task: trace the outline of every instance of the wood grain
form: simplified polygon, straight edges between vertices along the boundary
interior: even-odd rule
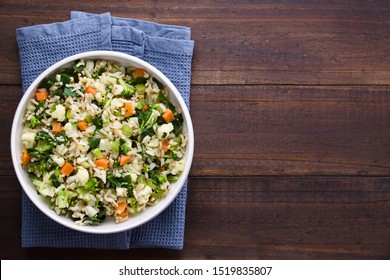
[[[312,259],[390,259],[390,94],[390,6],[388,1],[263,0],[259,1],[153,1],[75,1],[12,0],[0,2],[0,128],[0,218],[2,222],[0,233],[0,255],[2,259]],[[191,114],[195,131],[195,153],[188,186],[184,251],[159,249],[104,250],[40,248],[21,249],[21,189],[12,167],[9,141],[13,114],[22,95],[18,50],[15,33],[16,28],[67,20],[72,9],[100,13],[109,11],[112,15],[189,26],[195,41],[191,86]]]
[[[194,159],[192,175],[237,175],[389,175],[390,167],[389,155],[390,149],[388,144],[390,119],[390,99],[388,87],[334,87],[286,86],[224,86],[206,87],[193,87],[191,99],[196,105],[191,109],[196,135],[196,153]]]
[[[7,252],[8,257],[23,257],[44,258],[51,257],[63,259],[72,258],[104,258],[149,259],[162,258],[173,259],[177,258],[204,259],[326,259],[377,259],[388,258],[390,250],[388,239],[390,232],[390,220],[388,214],[390,210],[390,179],[386,177],[367,178],[309,177],[243,178],[196,178],[190,178],[187,200],[185,247],[184,251],[150,250],[111,251],[107,250],[81,250],[75,256],[73,250],[61,250],[61,255],[55,256],[57,249],[31,249],[15,252]],[[11,209],[15,203],[20,203],[20,192],[9,186],[15,185],[14,178],[3,177],[0,202]],[[2,236],[2,241],[19,243],[18,233],[20,229],[20,220],[11,220],[8,213],[0,213],[0,218],[7,223],[7,230]]]
[[[324,3],[324,1],[279,1],[275,5],[271,2],[235,1],[205,1],[198,5],[184,5],[180,1],[158,5],[148,2],[157,9],[153,11],[143,8],[148,5],[143,2],[139,7],[135,2],[128,12],[115,2],[96,9],[96,13],[110,10],[113,15],[127,17],[132,13],[141,19],[154,20],[164,23],[186,25],[192,28],[193,38],[196,42],[193,67],[192,83],[197,85],[212,84],[293,84],[328,85],[365,85],[369,84],[388,85],[390,77],[389,64],[390,10],[386,1],[367,2],[361,1],[338,3]],[[0,83],[13,84],[20,83],[20,73],[15,34],[15,29],[19,27],[65,20],[69,18],[69,10],[88,10],[89,4],[72,1],[67,2],[66,7],[60,2],[48,4],[44,1],[29,1],[22,10],[17,1],[3,4],[3,11],[13,11],[12,14],[0,12],[0,21],[4,23],[0,27],[0,31],[4,39],[0,51],[0,69],[3,74],[0,78]]]

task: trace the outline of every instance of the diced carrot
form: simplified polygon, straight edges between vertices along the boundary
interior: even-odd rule
[[[116,217],[120,217],[122,221],[126,219],[127,219],[128,215],[128,211],[123,211],[125,212],[118,213],[117,212]]]
[[[85,131],[87,129],[87,125],[85,121],[78,121],[77,124],[78,128],[82,131]]]
[[[39,101],[43,101],[47,99],[48,97],[48,91],[44,90],[46,91],[36,91],[36,99]]]
[[[119,159],[119,163],[121,167],[122,166],[131,162],[132,158],[129,156],[125,155],[121,155]]]
[[[165,154],[168,150],[169,140],[167,139],[163,141],[162,144],[161,148],[164,152]]]
[[[96,89],[94,87],[90,86],[89,86],[85,89],[84,93],[88,93],[94,95],[95,95],[96,91]]]
[[[107,169],[109,165],[109,160],[105,158],[99,158],[101,159],[97,159],[95,162],[95,165],[101,167],[105,169]]]
[[[25,148],[22,152],[22,156],[21,161],[22,159],[22,165],[25,166],[31,161],[32,157],[28,155],[28,153],[26,149]]]
[[[130,103],[125,103],[124,106],[125,111],[124,113],[124,117],[129,117],[133,115],[133,109],[134,109],[132,104]]]
[[[117,213],[121,213],[125,211],[127,206],[127,203],[125,202],[119,202],[116,208],[115,209]]]
[[[174,116],[173,112],[169,109],[167,109],[162,115],[162,116],[167,123],[169,123],[174,120]]]
[[[125,202],[121,202],[115,207],[115,211],[116,210],[114,214],[115,218],[115,220],[117,223],[122,222],[128,219],[128,211],[126,211],[127,203]]]
[[[147,104],[145,104],[141,107],[141,111],[142,109],[145,113],[148,109],[149,108]]]
[[[60,170],[62,174],[67,175],[65,176],[69,176],[72,172],[74,169],[73,165],[68,162],[65,162],[63,166],[62,166]]]
[[[62,124],[60,122],[56,122],[52,124],[52,131],[55,133],[60,133],[62,130]]]
[[[120,213],[115,212],[115,222],[118,223],[126,221],[128,218],[128,211],[124,211]]]
[[[135,69],[137,70],[133,71],[132,75],[134,79],[138,77],[144,77],[144,76],[146,72],[146,70],[144,69],[138,68],[140,69]]]

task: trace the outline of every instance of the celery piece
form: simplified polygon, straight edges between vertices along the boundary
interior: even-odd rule
[[[101,150],[99,149],[101,148],[96,148],[92,150],[92,153],[95,158],[102,158],[103,156],[103,154]]]
[[[132,135],[133,130],[132,129],[128,124],[124,124],[121,129],[123,133],[126,137],[131,137]]]

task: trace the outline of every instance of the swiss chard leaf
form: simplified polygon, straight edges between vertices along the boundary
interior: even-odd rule
[[[164,94],[161,91],[158,93],[157,100],[162,103],[174,113],[175,113],[175,108],[174,106]]]
[[[132,192],[133,185],[132,187],[131,177],[130,176],[120,177],[115,177],[111,174],[108,174],[107,177],[107,179],[113,186],[118,187],[123,187],[128,189],[128,192],[130,188]]]
[[[179,135],[182,131],[183,127],[182,128],[183,120],[182,115],[180,114],[178,114],[172,122],[172,124],[174,128],[173,132],[175,135]]]
[[[60,186],[60,182],[59,182],[57,177],[54,172],[53,172],[51,176],[50,175],[50,179],[52,183],[52,184],[54,187],[58,187]]]
[[[104,207],[102,202],[99,202],[97,206],[98,206],[99,211],[95,216],[91,217],[87,216],[86,214],[85,219],[85,220],[92,221],[90,222],[96,223],[100,223],[104,221],[106,217],[106,209]]]
[[[164,85],[158,80],[155,78],[153,78],[153,81],[156,82],[157,86],[158,84],[159,89],[164,89]]]
[[[64,83],[62,84],[64,85],[68,84],[73,83],[73,77],[65,70],[64,70],[59,74],[60,76],[60,82]]]
[[[103,125],[103,121],[101,117],[95,117],[92,121],[93,123],[96,127],[96,129],[101,129]]]
[[[38,88],[44,88],[48,89],[52,87],[56,81],[56,78],[54,76],[50,76],[46,78],[42,80],[43,81],[39,84]]]
[[[79,94],[71,89],[72,88],[65,87],[63,91],[63,95],[66,96],[79,97]]]
[[[147,80],[146,78],[142,77],[138,76],[140,77],[138,77],[131,81],[131,85],[145,84]]]
[[[98,147],[100,143],[100,140],[102,139],[92,136],[94,137],[91,137],[88,143],[89,147],[89,150],[88,151],[92,150]]]
[[[81,73],[85,66],[86,65],[81,65],[77,66],[77,64],[81,61],[79,60],[75,61],[72,64],[72,68],[75,74],[76,73]]]

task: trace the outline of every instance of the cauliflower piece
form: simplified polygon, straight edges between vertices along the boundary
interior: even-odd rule
[[[38,191],[42,196],[47,197],[53,197],[55,194],[55,189],[54,187],[47,184],[43,184],[39,189],[38,187]]]
[[[107,175],[105,170],[100,169],[95,167],[93,170],[94,170],[94,176],[101,179],[104,182],[102,183],[106,183],[106,175]]]
[[[150,139],[147,145],[148,147],[153,148],[157,148],[159,143],[158,139],[152,139],[151,141]]]
[[[34,132],[23,132],[22,136],[21,138],[22,142],[26,148],[32,148],[34,144],[34,141],[36,133]]]
[[[122,103],[124,102],[117,98],[113,98],[111,104],[112,108],[119,108],[123,107],[124,104]]]
[[[63,130],[64,130],[66,135],[71,138],[77,138],[78,136],[77,130],[76,127],[73,126],[72,123],[69,122],[64,125]]]
[[[128,122],[129,122],[130,127],[135,128],[139,128],[139,124],[138,119],[137,117],[131,117]]]
[[[78,171],[75,176],[75,180],[78,185],[79,186],[83,186],[88,182],[89,178],[89,172],[84,168],[80,167],[79,169],[78,167]]]
[[[146,204],[149,200],[150,194],[151,196],[152,190],[150,186],[142,184],[138,184],[136,188],[133,190],[133,194],[138,203],[142,205],[142,204]]]
[[[107,203],[105,204],[110,204],[117,205],[116,200],[117,202],[117,198],[116,196],[112,191],[110,188],[104,195],[103,198],[103,202]]]
[[[94,125],[89,125],[86,130],[86,133],[91,134],[93,134],[96,129],[96,126]]]
[[[90,156],[92,155],[86,155],[88,156],[83,157],[85,156],[79,156],[77,159],[77,164],[83,166],[81,167],[88,168],[92,166],[90,164],[89,161],[92,157]]]
[[[166,183],[161,184],[161,189],[164,190],[168,190],[170,188],[170,184],[169,181],[164,182]]]
[[[55,109],[51,114],[52,118],[56,119],[60,122],[64,121],[65,119],[66,111],[64,106],[60,104],[58,104]]]
[[[64,144],[59,144],[61,145],[57,145],[55,148],[55,152],[60,155],[63,156],[68,150]]]
[[[117,187],[116,190],[116,195],[119,196],[126,197],[127,195],[127,189],[125,188]]]
[[[97,210],[93,207],[91,205],[87,205],[85,208],[85,212],[87,216],[88,215],[90,217],[92,217],[98,213],[98,210]]]
[[[114,95],[118,95],[122,93],[123,89],[123,86],[117,84],[113,84],[115,85],[112,87],[112,92]]]
[[[158,126],[157,133],[157,137],[161,140],[163,140],[167,138],[171,131],[173,131],[174,128],[172,123],[167,123],[169,124],[164,124],[159,127]]]
[[[65,162],[64,158],[61,157],[56,155],[52,155],[50,156],[53,161],[60,167],[62,167],[63,166]]]
[[[99,149],[102,151],[108,151],[110,150],[112,145],[110,141],[107,139],[101,139],[99,145]]]
[[[142,166],[139,162],[138,158],[136,157],[132,160],[131,164],[134,170],[139,171],[137,172],[141,172]]]
[[[100,103],[103,101],[104,97],[104,96],[99,90],[94,96],[95,100],[96,100]]]
[[[88,142],[87,142],[82,139],[77,143],[77,146],[76,146],[78,150],[79,150],[83,153],[86,153],[88,151],[89,147]]]
[[[53,197],[55,194],[55,189],[51,184],[47,183],[48,178],[44,178],[44,181],[43,181],[36,179],[35,179],[32,181],[37,190],[42,196],[47,197]],[[47,175],[46,177],[48,177]]]
[[[180,161],[175,162],[171,172],[171,174],[175,175],[179,174],[184,170],[184,166],[185,166],[184,160],[180,160]]]

